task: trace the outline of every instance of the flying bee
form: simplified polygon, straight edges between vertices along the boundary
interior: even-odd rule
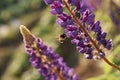
[[[57,38],[57,40],[61,43],[63,43],[66,38],[66,34],[64,33],[62,34],[60,34]]]

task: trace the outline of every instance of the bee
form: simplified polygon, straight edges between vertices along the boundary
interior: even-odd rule
[[[57,38],[58,42],[63,43],[66,38],[66,34],[64,33],[62,34],[60,34]]]

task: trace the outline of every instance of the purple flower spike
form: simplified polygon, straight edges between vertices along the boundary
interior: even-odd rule
[[[87,59],[91,59],[95,56],[101,57],[101,53],[93,53],[96,52],[96,48],[93,46],[95,46],[93,42],[95,42],[98,48],[100,48],[100,50],[104,48],[108,49],[108,50],[112,49],[112,43],[111,41],[106,39],[107,33],[102,30],[100,23],[100,21],[95,21],[95,14],[91,12],[94,10],[90,10],[90,6],[93,7],[91,4],[92,3],[96,3],[92,0],[66,0],[68,1],[64,0],[65,1],[61,2],[61,0],[55,0],[59,2],[61,6],[60,8],[63,8],[65,5],[66,7],[70,13],[72,15],[68,15],[66,12],[62,11],[59,13],[56,11],[58,10],[54,11],[53,9],[57,9],[58,7],[58,5],[55,5],[54,3],[50,4],[55,6],[51,7],[51,9],[53,10],[53,13],[51,14],[57,14],[58,19],[57,20],[56,22],[63,28],[64,28],[64,29],[66,36],[67,37],[71,39],[71,43],[75,45],[76,45],[76,47],[80,53],[84,54]],[[100,6],[101,1],[99,0],[95,0]],[[93,36],[93,40],[91,36],[94,35],[95,33],[95,36]],[[96,7],[97,9],[97,5],[95,5]],[[67,4],[64,4],[62,3],[66,3]],[[90,1],[90,5],[89,3]],[[97,52],[99,52],[98,50]],[[104,54],[103,56],[105,56]]]
[[[43,43],[43,42],[40,38],[36,38],[25,26],[21,25],[20,28],[21,33],[23,37],[26,48],[27,55],[28,53],[30,57],[29,61],[32,65],[34,67],[38,70],[39,73],[45,77],[45,80],[78,80],[77,76],[78,75],[74,74],[74,70],[73,69],[68,67],[61,56],[58,54],[54,53],[54,51]]]

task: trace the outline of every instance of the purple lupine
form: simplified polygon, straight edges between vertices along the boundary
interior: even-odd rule
[[[64,28],[65,32],[67,37],[72,39],[71,42],[71,43],[76,45],[76,47],[81,54],[84,54],[87,59],[91,59],[95,56],[96,58],[96,56],[100,57],[105,56],[105,55],[102,50],[104,48],[108,49],[109,51],[112,47],[112,43],[111,41],[113,40],[109,39],[107,41],[106,37],[107,33],[103,31],[100,25],[100,21],[95,21],[95,14],[93,14],[85,4],[79,0],[68,0],[65,2],[75,9],[71,10],[74,14],[79,13],[80,16],[76,16],[76,18],[80,21],[82,26],[84,26],[85,30],[90,34],[94,32],[95,36],[94,34],[96,40],[95,40],[98,46],[99,48],[100,46],[100,52],[96,54],[94,53],[96,50],[93,46],[90,40],[89,35],[85,34],[83,30],[82,29],[78,27],[77,23],[73,20],[73,16],[69,15],[63,11],[61,14],[57,13],[58,19],[57,18],[57,23],[62,27]],[[60,3],[60,4],[63,9],[64,5],[61,1]],[[49,4],[52,5],[53,5],[53,3]],[[55,0],[58,1],[60,0]],[[102,45],[102,49],[101,47]]]
[[[36,38],[25,26],[21,25],[20,28],[21,33],[23,37],[24,41],[27,54],[30,56],[29,60],[32,65],[33,66],[37,69],[39,73],[43,75],[45,78],[45,80],[78,80],[76,73],[75,75],[74,72],[73,68],[69,68],[63,60],[63,58],[58,54],[54,53],[54,52],[51,47],[46,46],[40,38]]]

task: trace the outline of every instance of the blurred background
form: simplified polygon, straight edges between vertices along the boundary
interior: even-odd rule
[[[56,24],[56,17],[50,14],[49,9],[50,11],[49,6],[46,6],[43,1],[44,0],[0,0],[0,80],[44,80],[44,77],[43,77],[36,72],[38,71],[34,69],[30,64],[28,60],[29,58],[25,51],[22,39],[22,37],[19,31],[19,27],[20,25],[24,25],[28,27],[36,37],[41,37],[44,42],[49,46],[54,48],[55,52],[59,53],[62,56],[69,66],[74,68],[76,73],[79,75],[79,80],[120,80],[120,72],[114,69],[108,65],[102,60],[98,61],[88,60],[85,59],[84,56],[79,54],[74,45],[71,45],[69,39],[67,39],[61,44],[57,41],[56,37],[64,31]],[[108,32],[108,38],[112,38],[113,42],[114,45],[112,50],[108,52],[109,51],[106,51],[106,55],[109,60],[120,66],[120,0],[85,0],[85,3],[90,9],[92,11],[96,14],[96,20],[100,20],[101,21],[101,25],[104,31]]]

